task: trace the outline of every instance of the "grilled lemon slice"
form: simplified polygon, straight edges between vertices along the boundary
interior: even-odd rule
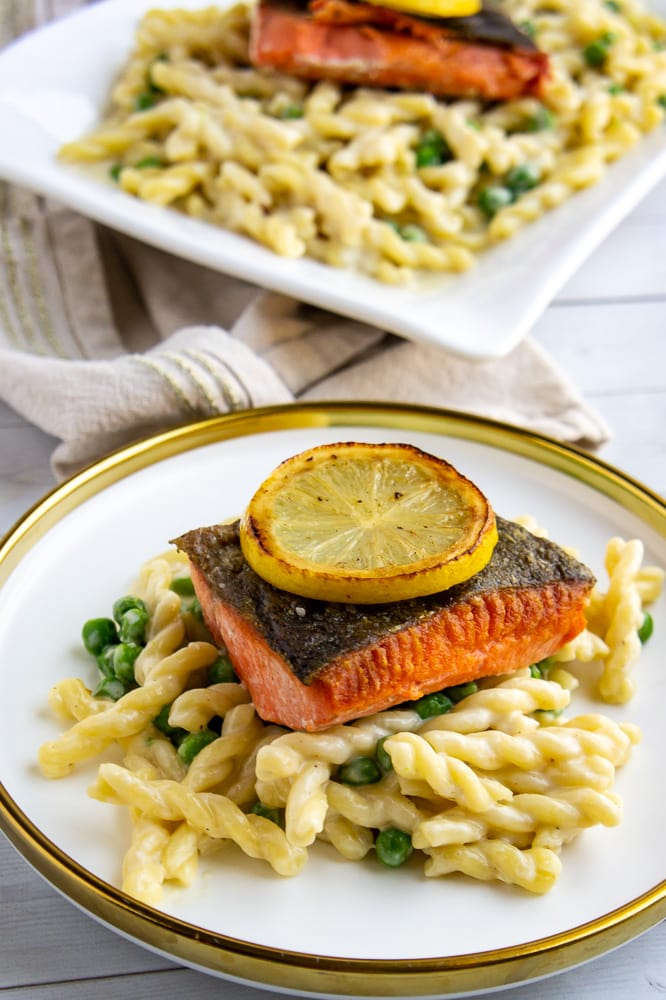
[[[436,18],[469,16],[479,12],[482,5],[481,0],[369,0],[369,2],[419,16]]]
[[[407,444],[372,444],[349,442],[319,446],[289,458],[276,468],[251,499],[240,525],[241,548],[250,566],[273,586],[301,596],[338,602],[375,604],[418,597],[444,590],[474,575],[488,563],[498,537],[493,510],[480,490],[445,461]]]

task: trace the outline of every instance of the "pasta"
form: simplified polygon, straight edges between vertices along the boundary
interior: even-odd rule
[[[241,4],[228,9],[150,11],[138,26],[133,53],[114,88],[109,116],[96,131],[62,147],[62,159],[80,163],[106,162],[123,191],[158,205],[168,206],[249,237],[288,258],[311,257],[337,267],[353,267],[385,282],[401,284],[431,272],[461,272],[473,266],[477,254],[512,235],[602,177],[608,166],[664,120],[666,97],[666,28],[633,0],[611,5],[600,0],[504,0],[503,9],[517,24],[528,25],[540,47],[549,54],[552,68],[542,103],[533,97],[486,105],[477,100],[439,100],[428,94],[303,82],[280,73],[255,70],[248,62],[249,5]],[[435,133],[442,148],[441,162],[418,163],[419,142]],[[487,195],[499,186],[512,197],[498,208]],[[602,39],[603,59],[592,56]]]
[[[630,700],[636,687],[632,674],[640,656],[641,644],[639,632],[644,619],[644,605],[652,602],[660,591],[665,573],[657,567],[642,567],[643,543],[636,539],[626,542],[618,537],[607,542],[606,567],[609,577],[608,592],[601,594],[597,589],[593,592],[588,613],[589,627],[555,655],[558,660],[579,659],[587,662],[596,658],[604,664],[598,683],[600,697],[609,703],[622,704]]]
[[[150,904],[158,903],[165,884],[187,886],[195,879],[200,855],[228,841],[285,877],[301,872],[316,841],[329,842],[346,860],[360,861],[378,847],[382,832],[400,836],[407,852],[420,851],[426,877],[439,877],[456,872],[476,879],[501,881],[534,893],[548,892],[559,878],[562,848],[591,825],[616,826],[622,819],[622,803],[614,788],[617,770],[626,764],[641,734],[636,726],[596,712],[567,716],[578,682],[566,663],[598,661],[600,697],[614,702],[631,694],[645,604],[658,598],[664,574],[656,567],[643,565],[642,543],[613,538],[607,544],[608,590],[593,590],[586,632],[549,661],[462,689],[451,711],[424,720],[410,704],[316,733],[294,732],[260,720],[245,688],[234,679],[209,678],[221,652],[207,639],[192,602],[185,556],[173,552],[144,564],[132,593],[149,609],[145,643],[135,663],[136,684],[115,701],[94,695],[79,680],[62,680],[48,695],[54,713],[72,723],[60,736],[40,747],[39,760],[45,776],[56,779],[115,742],[122,750],[122,762],[102,762],[89,792],[93,798],[129,809],[132,834],[124,854],[121,877],[124,891]],[[212,737],[191,756],[181,753],[186,741],[203,733]],[[376,769],[369,778],[344,776],[360,764]],[[545,534],[532,519],[522,519],[536,532]]]

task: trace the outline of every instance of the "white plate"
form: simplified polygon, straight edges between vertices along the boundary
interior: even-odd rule
[[[626,815],[619,828],[592,828],[564,850],[562,878],[546,897],[460,877],[428,881],[417,861],[391,873],[372,862],[347,863],[321,844],[300,876],[285,881],[231,847],[206,862],[193,888],[168,892],[160,911],[136,903],[115,888],[128,831],[123,811],[87,798],[95,762],[59,782],[42,779],[35,764],[37,747],[62,729],[46,708],[48,687],[65,676],[78,675],[93,683],[91,661],[78,647],[81,622],[105,611],[127,589],[139,565],[184,530],[235,515],[278,460],[314,444],[344,439],[409,441],[449,459],[484,488],[499,513],[510,517],[531,511],[560,541],[575,545],[602,580],[605,540],[614,534],[645,539],[647,560],[666,566],[666,504],[603,464],[544,438],[478,419],[431,410],[361,404],[268,409],[246,416],[230,416],[170,432],[105,459],[54,491],[13,530],[0,548],[0,686],[3,692],[3,753],[0,762],[0,825],[26,858],[58,889],[89,913],[139,943],[208,972],[287,991],[330,996],[459,996],[535,979],[575,965],[620,944],[666,916],[663,839],[666,817],[663,788],[666,621],[665,598],[654,607],[655,631],[640,661],[638,694],[628,707],[604,707],[577,691],[576,706],[639,722],[645,739],[617,780]]]
[[[106,0],[24,38],[0,54],[0,177],[55,198],[95,220],[175,254],[418,341],[434,342],[464,357],[487,359],[503,356],[518,344],[562,285],[591,252],[666,172],[666,128],[655,131],[610,170],[600,184],[583,192],[485,255],[470,273],[436,278],[427,291],[386,286],[352,271],[340,271],[309,260],[286,260],[248,239],[167,210],[138,201],[104,181],[85,176],[84,171],[59,163],[54,156],[61,143],[78,137],[97,123],[113,82],[129,52],[136,22],[147,7],[201,7],[201,0]],[[666,14],[666,0],[652,0],[653,8]]]

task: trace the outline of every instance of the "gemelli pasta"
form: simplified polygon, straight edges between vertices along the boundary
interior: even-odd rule
[[[248,56],[250,6],[242,3],[227,10],[152,10],[139,23],[133,52],[113,91],[108,115],[97,130],[62,147],[62,159],[81,163],[106,162],[118,185],[128,193],[248,236],[287,258],[311,257],[337,267],[352,267],[388,283],[404,283],[425,272],[461,272],[471,267],[477,255],[601,179],[608,166],[664,120],[666,97],[666,28],[633,0],[610,4],[601,0],[503,0],[501,10],[531,34],[552,65],[543,96],[489,103],[471,99],[444,100],[425,93],[345,86],[325,81],[310,83],[277,72],[252,68]]]
[[[102,762],[89,794],[101,801],[126,807],[132,820],[132,834],[124,854],[121,879],[125,892],[147,903],[158,903],[165,884],[188,886],[196,877],[199,855],[230,841],[250,857],[266,861],[280,876],[300,873],[315,842],[324,840],[350,861],[360,861],[373,852],[388,866],[399,864],[414,850],[422,855],[425,875],[436,878],[456,871],[476,879],[502,881],[534,893],[548,892],[560,874],[562,848],[589,826],[616,826],[622,819],[622,803],[614,788],[616,773],[629,759],[640,734],[636,726],[598,713],[575,714],[571,709],[578,681],[569,668],[573,662],[599,661],[599,699],[621,703],[630,697],[647,619],[644,607],[660,595],[664,572],[643,564],[642,543],[613,538],[607,544],[608,589],[592,591],[586,630],[559,653],[532,668],[448,690],[454,707],[424,720],[411,703],[317,733],[295,732],[261,720],[222,652],[210,640],[197,614],[185,556],[174,551],[149,560],[142,568],[126,607],[146,609],[145,632],[136,645],[131,684],[112,701],[103,682],[96,696],[80,680],[61,680],[48,695],[52,710],[70,726],[39,749],[39,762],[46,777],[59,778],[114,743],[122,749],[122,763]],[[522,519],[536,532],[540,531],[531,519]]]

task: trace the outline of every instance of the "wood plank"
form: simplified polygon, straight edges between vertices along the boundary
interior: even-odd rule
[[[592,301],[599,300],[614,301],[666,295],[666,180],[657,186],[619,225],[601,244],[558,293],[556,301]]]
[[[59,894],[38,875],[0,833],[0,990],[69,979],[89,979],[99,976],[110,976],[120,968],[128,973],[162,969],[171,965],[167,960],[153,954],[128,941],[96,922]]]
[[[595,452],[599,457],[615,465],[662,495],[666,497],[666,435],[662,430],[666,424],[666,367],[659,360],[664,357],[666,322],[666,299],[659,301],[597,305],[576,303],[555,305],[541,318],[533,334],[578,387],[588,403],[596,408],[611,430],[611,440]]]
[[[635,1000],[657,1000],[666,993],[666,922],[662,924],[634,942],[578,968],[538,982],[500,991],[501,1000],[555,1000],[585,996],[586,1000],[609,1000],[611,982],[614,996]],[[3,993],[3,1000],[88,1000],[93,994],[96,1000],[162,1000],[166,997],[194,997],[198,1000],[217,1000],[222,996],[227,1000],[275,1000],[277,993],[258,988],[252,988],[190,970],[173,967],[167,970],[130,976],[123,975],[60,983],[56,981],[34,987],[9,989]],[[494,1000],[498,993],[476,994],[476,1000]]]
[[[613,439],[598,450],[598,456],[619,468],[662,496],[666,498],[666,433],[657,429],[666,427],[666,391],[656,393],[649,392],[627,396],[620,394],[605,396],[593,400],[613,429]]]
[[[663,356],[666,327],[666,296],[662,300],[625,303],[586,304],[582,303],[559,303],[547,311],[534,327],[534,335],[591,403],[604,395],[656,392],[666,390],[666,368],[659,361]]]
[[[663,221],[646,221],[633,216],[602,243],[599,247],[562,288],[556,298],[556,302],[616,301],[663,297],[666,292],[666,227]]]
[[[54,485],[55,480],[49,466],[50,456],[57,443],[56,439],[46,434],[38,428],[29,424],[9,406],[0,401],[0,535],[23,514],[26,509]]]

